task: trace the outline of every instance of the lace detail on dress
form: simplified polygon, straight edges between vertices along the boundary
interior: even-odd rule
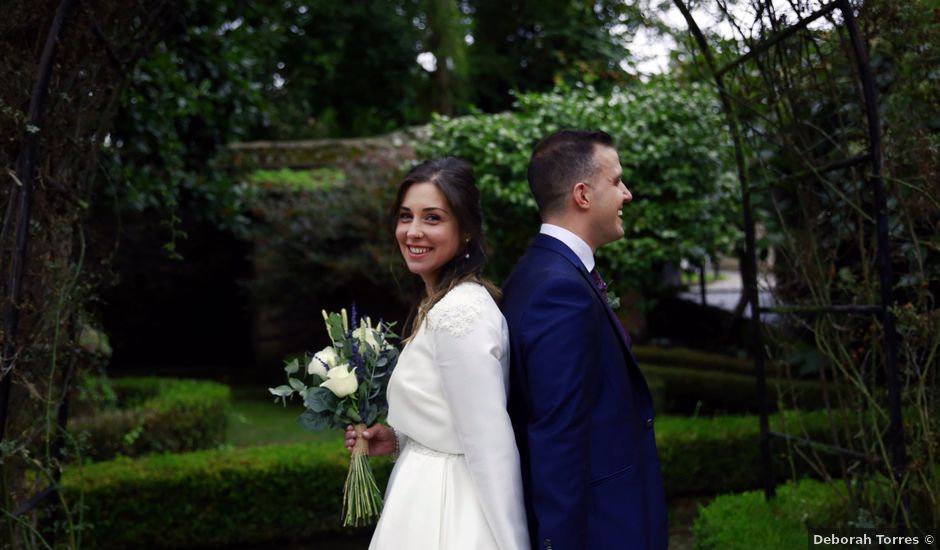
[[[436,304],[429,312],[427,316],[428,327],[433,330],[445,330],[455,337],[459,337],[469,332],[473,324],[482,314],[484,307],[484,301],[488,294],[482,286],[470,283],[465,283],[454,288]]]

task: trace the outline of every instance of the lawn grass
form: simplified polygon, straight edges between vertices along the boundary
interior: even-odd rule
[[[334,443],[338,446],[342,445],[342,432],[337,430],[328,430],[313,432],[303,429],[296,420],[303,411],[302,405],[298,399],[288,401],[286,406],[276,403],[265,387],[255,386],[232,386],[232,409],[229,414],[226,443],[238,447],[259,446],[273,444],[315,442]]]

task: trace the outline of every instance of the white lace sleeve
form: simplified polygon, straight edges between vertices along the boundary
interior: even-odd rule
[[[434,360],[440,372],[443,389],[450,407],[458,437],[479,496],[484,515],[501,550],[526,550],[530,548],[523,499],[519,456],[506,406],[508,383],[508,334],[505,322],[496,305],[481,285],[464,284],[455,288],[429,312],[427,319],[434,345]]]
[[[481,318],[486,299],[485,290],[478,285],[462,284],[453,289],[431,309],[428,315],[428,328],[435,331],[444,331],[453,337],[458,338],[468,333],[476,322]]]

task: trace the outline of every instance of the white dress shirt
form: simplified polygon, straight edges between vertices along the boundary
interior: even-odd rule
[[[589,273],[595,268],[595,261],[592,250],[588,244],[576,234],[562,227],[555,225],[543,223],[540,228],[540,233],[553,237],[559,240],[575,253],[584,265]]]

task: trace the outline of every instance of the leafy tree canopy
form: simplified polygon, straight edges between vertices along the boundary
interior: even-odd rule
[[[251,128],[261,121],[268,105],[262,83],[271,78],[269,69],[277,47],[282,41],[275,14],[268,8],[234,2],[207,3],[191,0],[179,7],[170,30],[157,45],[153,53],[134,68],[111,133],[105,141],[102,188],[104,202],[97,206],[111,205],[134,212],[156,209],[170,211],[168,250],[173,254],[176,237],[183,237],[176,230],[177,211],[184,194],[199,199],[192,205],[221,226],[239,221],[240,195],[245,189],[237,186],[212,162],[228,143],[249,137]]]
[[[305,2],[285,1],[278,8],[277,31],[282,34],[276,53],[276,68],[265,86],[266,95],[271,101],[271,109],[264,123],[270,127],[261,133],[282,139],[305,137],[344,136],[382,133],[427,116],[419,102],[418,89],[426,84],[427,74],[415,61],[422,48],[423,28],[415,24],[422,22],[424,3],[418,0],[373,0],[350,2],[338,2],[330,0],[310,0]]]
[[[625,33],[635,19],[621,3],[606,0],[588,5],[571,0],[552,0],[539,9],[510,2],[427,0],[374,0],[347,2],[282,0],[274,3],[245,3],[237,0],[183,1],[176,3],[168,31],[150,56],[134,68],[106,147],[104,205],[134,211],[158,209],[170,212],[167,247],[173,254],[180,204],[226,228],[245,226],[241,208],[250,189],[220,170],[215,159],[229,142],[256,139],[286,139],[373,134],[428,120],[431,111],[467,113],[471,101],[478,101],[486,110],[508,107],[509,89],[543,90],[575,74],[605,84],[622,78],[618,62],[627,54],[615,35]],[[422,51],[442,58],[432,73],[416,62]]]
[[[592,82],[602,89],[630,79],[620,64],[630,59],[628,40],[643,19],[637,2],[610,0],[587,2],[564,0],[547,0],[538,3],[500,0],[468,0],[473,24],[472,37],[473,43],[469,50],[470,68],[473,85],[473,101],[481,109],[491,112],[506,109],[512,105],[510,90],[547,91],[560,82]]]

